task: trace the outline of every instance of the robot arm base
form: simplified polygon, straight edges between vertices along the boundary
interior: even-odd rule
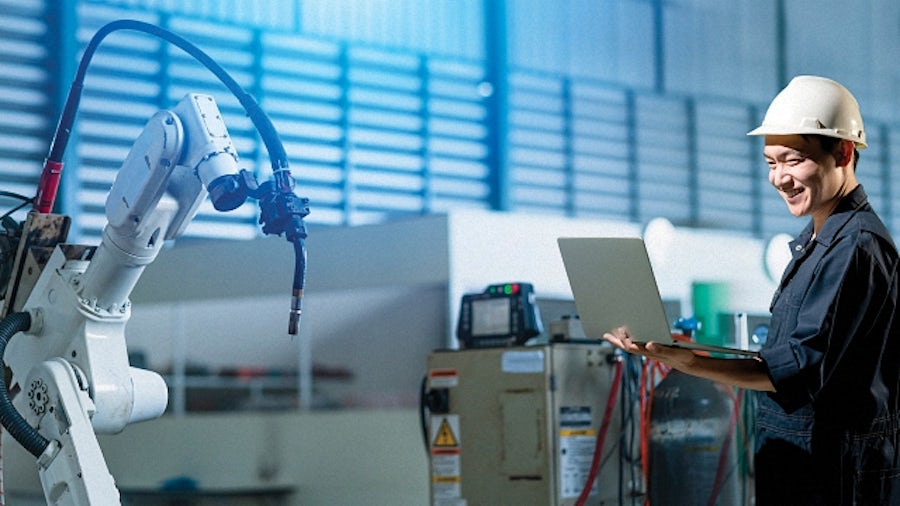
[[[113,478],[107,467],[90,421],[93,405],[86,390],[82,389],[77,370],[64,360],[54,359],[42,363],[30,376],[23,394],[28,395],[30,414],[39,417],[39,430],[51,443],[38,460],[39,474],[45,496],[49,504],[63,506],[120,505],[120,497]]]

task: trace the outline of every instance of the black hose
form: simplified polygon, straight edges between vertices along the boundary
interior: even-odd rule
[[[305,286],[307,255],[304,238],[298,238],[293,241],[295,253],[295,267],[292,286],[295,293],[298,292],[302,296]]]
[[[155,25],[131,19],[123,19],[111,22],[101,27],[92,37],[84,51],[68,94],[47,158],[49,164],[61,164],[74,123],[83,90],[87,69],[101,42],[110,34],[119,30],[133,30],[155,36],[176,46],[194,58],[212,72],[240,103],[259,134],[268,154],[273,172],[275,192],[293,197],[294,179],[290,172],[287,154],[273,123],[253,96],[246,92],[232,76],[205,52],[186,39],[170,31]],[[295,269],[293,281],[291,316],[289,327],[289,334],[297,334],[300,316],[306,270],[306,250],[302,239],[306,237],[301,219],[309,212],[304,205],[300,209],[301,213],[293,218],[298,221],[293,226],[294,234],[287,239],[295,244]],[[45,175],[42,175],[38,191],[39,195],[44,192]],[[56,190],[46,192],[55,196]],[[52,207],[52,196],[47,206]],[[49,165],[45,162],[45,173]]]
[[[10,435],[35,457],[40,457],[49,444],[49,440],[45,438],[23,418],[13,405],[11,401],[5,379],[0,378],[0,424],[9,431]],[[27,312],[15,312],[0,320],[0,371],[5,371],[5,363],[2,359],[9,341],[18,332],[28,330],[31,325],[31,315]]]
[[[259,133],[269,155],[272,168],[276,172],[287,169],[288,163],[286,152],[272,123],[252,96],[244,91],[238,83],[225,70],[203,51],[183,37],[158,26],[136,20],[124,19],[110,22],[99,29],[92,38],[85,49],[65,103],[63,111],[52,142],[48,159],[57,162],[61,162],[72,130],[84,85],[84,80],[89,64],[101,41],[112,32],[125,29],[143,32],[160,38],[178,47],[201,63],[217,77],[238,100]]]
[[[428,423],[427,419],[428,415],[427,400],[427,385],[428,377],[427,375],[422,378],[420,385],[419,400],[419,406],[420,426],[424,443],[425,450],[430,458],[430,444],[428,430]]]

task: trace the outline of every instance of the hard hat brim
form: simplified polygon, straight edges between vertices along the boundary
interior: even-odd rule
[[[852,141],[858,149],[866,149],[867,143],[855,136],[843,134],[830,130],[819,128],[796,126],[790,126],[780,127],[768,125],[762,125],[748,132],[747,136],[789,135],[819,135],[847,140]]]

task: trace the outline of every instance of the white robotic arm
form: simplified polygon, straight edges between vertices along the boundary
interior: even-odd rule
[[[154,260],[165,240],[171,240],[181,236],[207,194],[204,188],[220,177],[238,174],[237,155],[214,99],[209,95],[189,94],[173,110],[160,111],[150,119],[129,153],[118,174],[106,202],[107,225],[104,230],[102,242],[82,281],[81,296],[101,309],[114,310],[126,301],[145,265]]]
[[[13,384],[21,388],[13,403],[41,443],[29,450],[37,456],[41,481],[49,505],[119,504],[119,495],[96,440],[95,433],[119,433],[129,423],[156,418],[166,410],[167,388],[159,374],[129,366],[124,333],[130,314],[129,296],[146,266],[155,259],[165,241],[180,237],[206,195],[205,188],[221,177],[238,175],[237,156],[215,101],[208,95],[188,94],[175,108],[157,113],[148,122],[123,163],[106,202],[107,223],[99,247],[57,245],[21,310],[30,316],[30,325],[8,342],[3,359],[13,372]]]

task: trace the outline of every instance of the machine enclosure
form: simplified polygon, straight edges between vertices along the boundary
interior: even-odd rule
[[[429,355],[427,389],[447,393],[446,413],[429,412],[428,432],[432,506],[500,504],[568,506],[574,505],[586,482],[615,372],[612,349],[608,345],[560,343],[540,346],[436,351]],[[620,409],[617,402],[603,447],[603,457],[615,452],[601,467],[587,505],[618,504]]]

